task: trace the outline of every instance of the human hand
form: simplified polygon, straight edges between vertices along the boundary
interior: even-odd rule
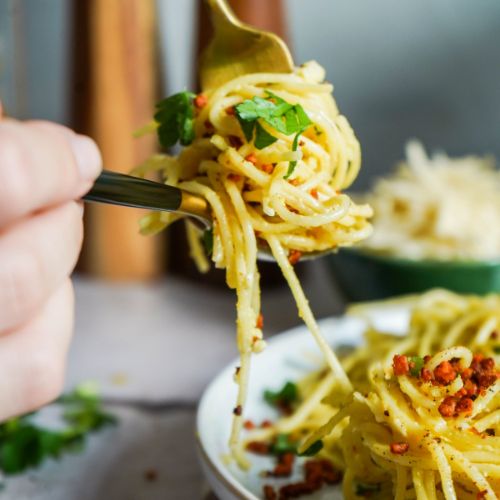
[[[41,121],[21,122],[4,118],[0,123],[0,420],[36,409],[59,396],[63,385],[66,355],[73,328],[74,310],[73,288],[69,277],[76,263],[81,247],[83,233],[82,222],[83,206],[77,200],[88,191],[101,169],[101,156],[95,144],[90,138],[76,134],[63,126]]]

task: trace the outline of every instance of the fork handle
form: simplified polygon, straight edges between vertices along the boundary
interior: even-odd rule
[[[182,191],[178,188],[140,178],[114,172],[104,170],[97,179],[91,189],[82,199],[87,201],[141,208],[153,210],[176,211],[180,208],[182,201]]]

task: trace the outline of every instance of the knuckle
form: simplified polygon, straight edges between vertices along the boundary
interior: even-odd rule
[[[1,290],[0,294],[4,308],[9,312],[10,321],[13,323],[9,325],[2,325],[0,320],[0,327],[5,327],[12,326],[22,319],[28,311],[37,306],[43,298],[45,289],[44,285],[45,281],[43,266],[36,252],[28,250],[21,250],[3,259],[0,268],[0,282]]]
[[[15,213],[20,212],[23,204],[29,198],[29,194],[31,190],[30,181],[30,177],[27,173],[26,168],[26,158],[22,148],[17,141],[13,140],[9,133],[0,134],[0,212]]]

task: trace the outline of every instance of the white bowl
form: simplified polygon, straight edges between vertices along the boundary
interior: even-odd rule
[[[236,396],[236,385],[233,380],[234,371],[239,362],[235,360],[220,373],[206,389],[199,405],[197,417],[197,432],[199,456],[204,473],[212,489],[220,500],[257,500],[262,498],[262,484],[282,485],[297,480],[298,476],[280,480],[263,479],[260,475],[260,471],[272,469],[272,458],[249,455],[253,465],[250,471],[242,471],[233,463],[226,465],[222,458],[229,451],[227,446]],[[262,396],[265,389],[280,389],[287,380],[297,380],[320,366],[322,357],[311,335],[303,325],[281,334],[270,340],[267,350],[253,357],[248,396],[243,416],[256,422],[276,418],[276,412],[265,403]],[[322,320],[320,324],[322,332],[328,342],[335,346],[344,345],[359,345],[367,323],[359,318],[342,317]],[[373,308],[369,318],[379,328],[396,333],[404,331],[408,323],[408,308],[399,306]],[[342,499],[340,487],[322,488],[316,495],[307,496],[310,499]]]

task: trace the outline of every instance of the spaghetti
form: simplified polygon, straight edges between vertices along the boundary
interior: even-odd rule
[[[294,413],[279,420],[270,428],[250,432],[248,441],[269,441],[279,434],[287,434],[292,441],[302,442],[299,452],[321,443],[319,455],[343,471],[343,494],[347,500],[365,497],[405,499],[497,499],[500,495],[500,336],[500,296],[464,297],[440,290],[422,295],[413,305],[408,335],[404,337],[390,335],[371,328],[366,332],[366,344],[342,359],[342,364],[355,389],[348,401],[340,394],[332,373],[323,371],[308,377],[299,384],[300,392],[306,396]],[[356,311],[363,312],[364,305]]]
[[[178,156],[158,155],[136,169],[135,175],[143,175],[152,170],[161,171],[166,183],[203,197],[209,202],[213,216],[211,259],[216,267],[225,269],[227,284],[237,292],[237,343],[241,361],[235,375],[239,388],[230,443],[232,453],[243,467],[249,466],[239,444],[250,365],[251,354],[261,351],[265,347],[260,320],[260,292],[257,262],[259,245],[269,248],[288,282],[301,316],[321,348],[343,391],[348,394],[353,387],[333,352],[323,339],[293,268],[302,254],[335,249],[340,246],[353,244],[369,235],[372,229],[367,220],[372,214],[369,206],[356,204],[342,191],[352,183],[358,172],[361,160],[360,147],[348,122],[339,112],[331,95],[332,86],[324,82],[324,70],[315,63],[308,63],[291,74],[250,74],[237,78],[214,90],[197,96],[179,94],[156,114],[158,131],[165,131],[165,145],[172,145],[171,136],[187,145]],[[141,220],[141,231],[146,234],[156,233],[179,218],[179,214],[153,213]],[[191,252],[200,270],[205,271],[209,264],[200,246],[200,230],[187,220]],[[175,106],[178,111],[174,123],[183,118],[181,130],[168,130],[160,120],[168,120]],[[188,106],[192,99],[195,111]]]

